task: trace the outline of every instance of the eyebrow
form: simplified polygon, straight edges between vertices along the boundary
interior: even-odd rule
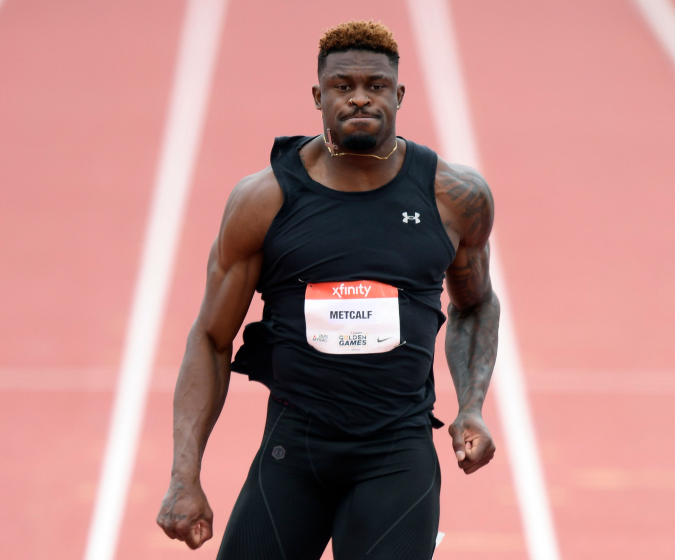
[[[391,76],[389,76],[385,74],[377,74],[375,75],[369,76],[369,79],[374,80],[378,80],[391,79]],[[352,79],[354,75],[342,74],[335,74],[331,76],[331,78],[344,79]]]

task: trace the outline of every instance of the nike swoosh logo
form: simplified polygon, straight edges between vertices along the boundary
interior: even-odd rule
[[[377,338],[377,342],[380,343],[390,339],[391,338],[393,337],[387,337],[389,338],[381,339]]]

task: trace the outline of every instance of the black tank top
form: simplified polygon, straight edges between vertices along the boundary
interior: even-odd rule
[[[440,303],[444,274],[456,255],[438,212],[434,192],[437,155],[430,149],[407,140],[404,162],[398,174],[385,186],[366,192],[340,192],[315,182],[301,163],[299,150],[311,137],[281,137],[276,139],[271,155],[272,168],[285,199],[264,240],[264,262],[257,288],[264,301],[263,321],[246,325],[243,344],[231,368],[267,385],[273,394],[323,421],[353,435],[364,435],[384,429],[433,423],[431,412],[435,399],[433,373],[435,338],[445,319]]]

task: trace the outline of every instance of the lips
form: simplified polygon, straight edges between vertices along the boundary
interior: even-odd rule
[[[350,115],[346,117],[342,118],[342,120],[364,119],[375,119],[379,118],[375,115],[367,114],[358,114],[354,115]]]

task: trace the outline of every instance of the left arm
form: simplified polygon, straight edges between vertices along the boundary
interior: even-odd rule
[[[455,260],[446,272],[446,279],[451,301],[448,310],[448,324],[446,334],[446,355],[457,394],[459,409],[457,417],[449,428],[459,465],[466,474],[471,474],[489,462],[494,456],[495,446],[482,417],[482,409],[496,359],[500,307],[498,298],[493,292],[489,274],[489,240],[494,214],[493,200],[488,186],[477,171],[463,166],[451,165],[439,160],[436,181],[436,195],[440,213],[447,231],[457,248]]]

